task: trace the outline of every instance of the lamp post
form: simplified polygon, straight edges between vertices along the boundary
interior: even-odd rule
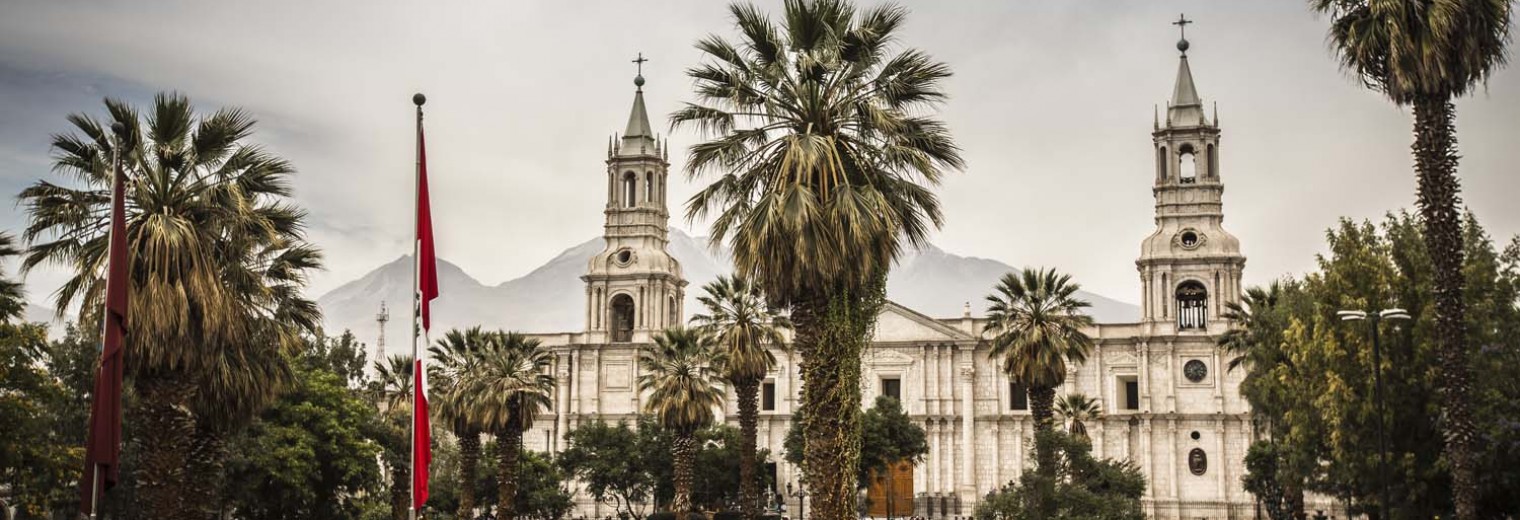
[[[1370,326],[1373,350],[1374,374],[1374,397],[1377,414],[1377,439],[1379,452],[1380,518],[1387,519],[1389,504],[1387,455],[1384,427],[1386,413],[1381,381],[1381,355],[1379,339],[1379,325],[1382,320],[1410,320],[1410,315],[1404,309],[1393,308],[1378,311],[1344,310],[1337,312],[1342,321],[1368,321]]]
[[[805,500],[808,495],[805,490],[805,486],[797,486],[794,492],[792,483],[787,483],[788,496],[789,495],[797,499],[799,507],[798,512],[799,513],[798,520],[805,520]]]

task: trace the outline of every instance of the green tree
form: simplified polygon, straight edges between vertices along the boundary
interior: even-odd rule
[[[390,472],[389,493],[390,491],[391,520],[406,520],[410,506],[411,473],[410,430],[413,393],[412,388],[412,374],[414,370],[414,357],[407,355],[393,355],[385,359],[375,361],[375,379],[369,382],[368,394],[379,410],[378,419],[371,424],[371,436],[379,441],[383,448],[382,459]]]
[[[1470,520],[1478,517],[1477,450],[1469,344],[1465,341],[1464,248],[1453,99],[1473,91],[1505,63],[1511,18],[1511,0],[1310,0],[1312,10],[1332,17],[1328,40],[1338,52],[1342,66],[1357,75],[1365,87],[1377,91],[1399,106],[1413,106],[1415,139],[1412,148],[1418,181],[1417,202],[1424,227],[1424,244],[1433,263],[1435,316],[1440,344],[1440,386],[1445,420],[1441,425],[1452,475],[1456,518]]]
[[[236,511],[239,518],[266,519],[308,518],[313,519],[353,519],[359,516],[358,495],[380,491],[380,474],[375,458],[381,453],[381,445],[367,436],[367,428],[373,416],[373,408],[360,394],[349,389],[343,377],[329,370],[303,367],[298,369],[295,386],[261,415],[238,440],[239,448],[230,462],[227,491],[230,508]]]
[[[540,520],[560,520],[568,515],[574,507],[573,497],[565,485],[566,477],[549,455],[528,451],[524,451],[519,458],[518,472],[522,477],[515,501],[515,510],[521,514]]]
[[[1038,430],[1035,435],[1048,438],[1035,442],[1055,447],[1063,456],[1057,458],[1056,471],[1053,478],[1036,470],[1026,470],[1020,479],[988,494],[978,503],[973,516],[978,520],[1075,520],[1080,519],[1143,520],[1145,516],[1140,500],[1147,484],[1143,475],[1132,462],[1092,458],[1090,442],[1054,429]]]
[[[1085,423],[1099,419],[1101,415],[1101,409],[1097,400],[1080,393],[1073,393],[1058,398],[1055,404],[1055,412],[1063,421],[1069,423],[1068,433],[1074,437],[1088,440],[1088,434]]]
[[[584,485],[587,493],[599,502],[611,505],[619,517],[642,518],[654,491],[655,481],[653,476],[647,469],[647,461],[640,450],[639,434],[626,422],[620,422],[615,425],[598,420],[581,424],[566,435],[566,449],[559,454],[555,463],[568,474]]]
[[[742,277],[722,276],[704,286],[704,294],[698,298],[706,313],[694,315],[691,319],[705,332],[715,338],[719,350],[720,370],[725,380],[734,387],[738,407],[740,427],[740,491],[739,508],[745,520],[755,520],[759,515],[760,483],[756,470],[756,445],[759,385],[777,363],[771,349],[786,346],[782,331],[791,326],[779,310],[769,306],[759,288]]]
[[[881,479],[885,485],[889,519],[895,509],[893,488],[895,472],[891,470],[903,463],[917,465],[929,451],[926,432],[908,416],[897,399],[887,396],[878,396],[872,407],[864,412],[862,419],[861,487],[867,487],[870,478]]]
[[[457,383],[457,400],[469,404],[470,422],[495,435],[498,446],[498,481],[497,520],[505,520],[515,517],[514,507],[518,477],[518,457],[522,451],[524,431],[530,428],[537,415],[551,406],[556,380],[548,371],[553,361],[552,355],[539,341],[514,332],[498,332],[490,334],[484,349],[472,370],[462,373]]]
[[[80,426],[61,424],[55,412],[69,401],[69,390],[42,368],[48,351],[45,325],[0,323],[0,420],[5,433],[0,436],[0,486],[9,490],[5,505],[17,507],[22,515],[39,517],[78,504],[73,484],[83,464],[82,439],[77,445],[63,434]]]
[[[429,380],[431,392],[431,408],[441,424],[447,425],[458,442],[459,452],[459,502],[456,516],[472,520],[476,502],[474,486],[463,483],[474,483],[478,474],[478,464],[480,459],[482,427],[475,419],[475,401],[464,394],[461,381],[473,372],[477,372],[484,361],[482,353],[487,351],[491,335],[477,326],[466,330],[450,330],[428,349],[434,364],[429,365]]]
[[[670,449],[673,463],[674,496],[670,508],[680,520],[685,520],[692,509],[691,494],[697,445],[695,435],[698,430],[713,424],[716,408],[721,406],[724,395],[712,367],[717,351],[713,338],[700,330],[674,327],[655,335],[653,344],[640,348],[638,386],[640,392],[648,392],[644,409],[672,434]]]
[[[1065,381],[1068,364],[1082,364],[1095,344],[1084,330],[1094,322],[1085,312],[1091,303],[1074,296],[1081,286],[1053,269],[1027,269],[1019,273],[1004,274],[996,288],[996,293],[986,296],[989,304],[985,334],[991,335],[989,357],[1002,359],[1002,368],[1012,381],[1027,386],[1036,431],[1053,430],[1055,388]],[[1056,447],[1039,442],[1056,437],[1036,436],[1036,468],[1044,478],[1040,482],[1050,483],[1055,479]],[[1054,504],[1047,503],[1045,508],[1054,508]],[[1036,498],[1050,495],[1037,493]],[[1052,514],[1053,509],[1043,509]]]
[[[145,118],[127,104],[109,98],[105,102],[111,121],[123,125],[121,134],[85,113],[68,116],[77,132],[53,136],[55,171],[70,178],[77,188],[42,180],[20,192],[30,220],[24,236],[29,245],[22,269],[48,263],[70,267],[74,274],[57,292],[55,308],[83,308],[82,322],[96,322],[103,294],[112,166],[118,159],[127,177],[126,208],[131,275],[126,364],[133,389],[141,396],[131,414],[139,424],[127,450],[137,450],[137,498],[147,516],[172,520],[203,517],[218,475],[227,431],[249,420],[275,397],[289,370],[280,363],[297,345],[300,330],[313,330],[319,314],[314,304],[300,295],[307,271],[320,266],[320,254],[303,240],[304,212],[286,202],[292,165],[247,141],[255,122],[241,109],[224,109],[199,118],[184,95],[159,94]]]
[[[0,271],[0,322],[8,323],[22,317],[26,304],[21,283],[13,280]],[[8,233],[0,233],[0,259],[8,259],[22,252],[16,247],[14,237]]]
[[[928,111],[946,98],[939,85],[951,71],[920,51],[893,46],[907,11],[891,4],[858,10],[848,0],[788,0],[779,26],[752,4],[732,4],[729,10],[741,37],[738,43],[713,34],[696,43],[707,60],[689,69],[698,99],[671,115],[672,126],[696,128],[707,140],[691,147],[687,169],[694,177],[710,173],[717,178],[688,201],[688,217],[699,218],[713,212],[711,241],[732,247],[736,273],[753,280],[776,306],[789,309],[796,332],[793,343],[801,357],[802,391],[808,459],[802,466],[816,515],[822,520],[844,520],[855,516],[854,482],[859,454],[860,402],[860,357],[883,299],[886,274],[905,246],[921,244],[942,219],[937,199],[930,190],[947,170],[962,168],[963,161],[948,129]]]

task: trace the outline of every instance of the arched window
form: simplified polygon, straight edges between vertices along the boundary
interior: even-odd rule
[[[671,326],[677,326],[680,322],[680,318],[678,308],[677,309],[675,298],[671,296],[667,299],[668,323]]]
[[[1195,154],[1193,148],[1188,145],[1183,145],[1179,150],[1180,154],[1179,161],[1179,181],[1184,184],[1188,184],[1196,182],[1197,174],[1197,163]]]
[[[1163,146],[1157,150],[1157,165],[1158,177],[1163,181],[1168,178],[1167,169],[1167,148]]]
[[[653,185],[653,177],[652,172],[646,172],[645,177],[645,196],[644,200],[648,202],[652,201],[654,192]]]
[[[617,294],[612,298],[610,315],[611,319],[612,341],[617,342],[626,342],[631,341],[634,324],[634,301],[628,294]]]
[[[1208,298],[1207,289],[1200,283],[1196,281],[1187,281],[1179,285],[1176,291],[1177,319],[1177,326],[1179,330],[1204,329],[1207,322],[1207,302]]]
[[[1207,174],[1210,178],[1217,179],[1218,177],[1218,164],[1215,144],[1209,144],[1207,148],[1207,157],[1206,164],[1208,169]]]
[[[625,172],[623,182],[624,191],[623,195],[624,207],[633,207],[638,199],[636,197],[637,183],[636,175],[632,172]]]

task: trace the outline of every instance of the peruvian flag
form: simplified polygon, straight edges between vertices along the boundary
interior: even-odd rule
[[[425,99],[419,93],[414,99],[417,105],[417,152],[418,156],[417,173],[416,230],[418,267],[416,288],[420,302],[419,311],[424,339],[430,327],[430,302],[439,296],[434,239],[431,219],[421,105]],[[428,483],[430,459],[430,428],[423,360],[414,340],[414,353],[413,381],[412,510],[419,510],[428,499]]]
[[[86,444],[84,478],[80,479],[81,510],[88,515],[93,513],[98,490],[102,492],[113,487],[118,482],[121,445],[123,354],[128,310],[129,264],[125,208],[125,176],[117,164],[113,176],[111,218],[110,223],[102,350],[92,395],[91,412]]]

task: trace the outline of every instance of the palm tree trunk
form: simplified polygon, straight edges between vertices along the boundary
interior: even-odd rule
[[[195,433],[195,422],[189,411],[188,402],[195,389],[174,377],[158,375],[138,378],[135,385],[138,394],[137,413],[130,415],[140,425],[132,429],[137,433],[133,441],[139,464],[135,472],[137,498],[144,517],[169,520],[202,520],[185,492],[190,486],[190,462],[191,440]]]
[[[759,381],[744,381],[736,386],[740,427],[739,465],[740,471],[740,512],[743,520],[754,520],[758,519],[759,483],[756,472],[756,445],[758,414],[758,401]]]
[[[801,298],[793,303],[792,318],[796,335],[794,345],[801,355],[800,369],[803,383],[800,397],[803,409],[804,462],[803,469],[811,500],[813,518],[820,520],[851,520],[858,518],[856,499],[857,472],[860,454],[861,402],[860,388],[862,347],[877,305],[843,291],[839,291],[831,297],[819,294]]]
[[[1031,411],[1037,431],[1053,431],[1053,405],[1055,397],[1055,391],[1053,387],[1039,386],[1031,386],[1028,391]],[[1056,455],[1052,446],[1047,442],[1037,442],[1037,470],[1046,476],[1054,476]]]
[[[461,519],[474,519],[473,512],[476,506],[475,485],[477,478],[481,446],[480,435],[479,431],[461,431],[457,433],[460,454],[459,465],[459,493],[460,501],[456,516]]]
[[[1454,122],[1454,107],[1446,97],[1425,97],[1414,102],[1415,136],[1413,151],[1418,179],[1418,204],[1424,224],[1424,241],[1433,265],[1436,333],[1439,349],[1441,396],[1445,410],[1443,425],[1447,457],[1452,469],[1453,500],[1457,520],[1476,519],[1477,492],[1472,449],[1475,434],[1469,397],[1471,379],[1465,335],[1465,307],[1463,299],[1463,241],[1461,228],[1460,187],[1456,174],[1458,160]]]
[[[390,491],[392,511],[392,520],[408,520],[410,509],[411,478],[409,468],[405,462],[391,465],[391,473],[392,479]]]
[[[676,433],[672,442],[674,495],[671,506],[677,520],[688,520],[689,514],[692,508],[691,495],[693,480],[693,470],[696,447],[696,442],[692,432],[681,431]]]
[[[497,520],[509,520],[516,517],[515,500],[517,492],[517,471],[522,442],[522,429],[509,426],[497,435],[498,451],[498,489]]]
[[[186,491],[187,495],[191,496],[190,505],[199,509],[198,518],[215,518],[217,507],[222,504],[221,498],[224,475],[223,471],[227,453],[226,431],[209,425],[198,424],[195,429],[195,433],[190,442],[189,487]]]

